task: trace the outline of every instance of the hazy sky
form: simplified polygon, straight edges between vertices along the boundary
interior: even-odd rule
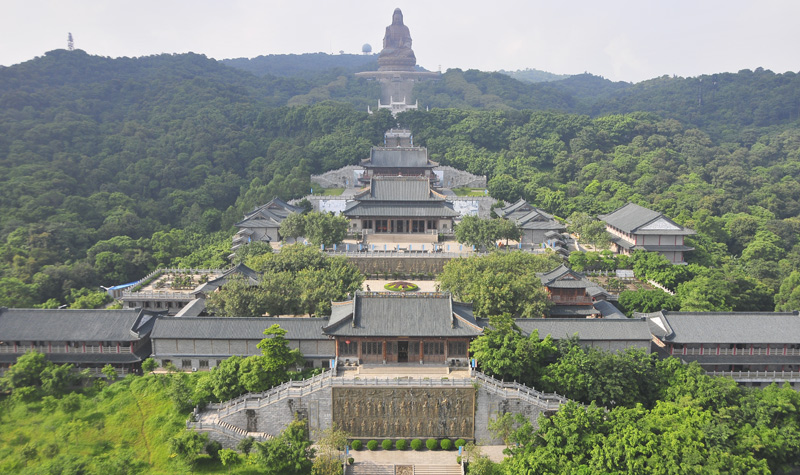
[[[371,44],[375,52],[380,50],[383,35],[395,7],[401,7],[412,36],[418,64],[428,69],[474,68],[486,71],[533,68],[561,74],[591,73],[615,80],[638,81],[664,75],[688,76],[761,67],[777,72],[800,71],[800,0],[517,0],[513,1],[437,0],[342,0],[338,1],[278,0],[141,0],[133,1],[95,0],[4,0],[0,22],[0,65],[14,65],[67,45],[67,33],[72,31],[76,47],[95,55],[114,57],[193,52],[218,59],[305,52],[358,53],[365,42]]]

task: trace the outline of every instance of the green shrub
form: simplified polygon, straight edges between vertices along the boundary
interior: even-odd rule
[[[383,449],[384,450],[391,450],[393,446],[393,444],[391,440],[386,439],[381,442],[381,446]]]
[[[348,460],[348,464],[351,465],[354,463],[354,459],[353,457],[349,457]]]
[[[423,445],[422,441],[419,439],[413,439],[410,444],[412,449],[416,451],[422,450],[421,449]]]
[[[452,441],[449,439],[443,439],[440,441],[440,445],[441,449],[447,451],[452,449],[453,445]]]
[[[377,450],[378,446],[378,442],[375,440],[370,440],[367,444],[367,446],[368,450],[373,451]]]
[[[217,460],[219,459],[219,453],[222,448],[221,444],[217,441],[210,441],[205,447],[206,453],[211,456],[212,459]]]
[[[408,445],[406,440],[402,439],[396,441],[395,446],[397,450],[406,450]]]
[[[457,464],[461,464],[462,462],[462,456],[457,456],[457,461],[456,459]]]
[[[426,443],[426,447],[430,450],[435,450],[438,446],[439,445],[437,440],[435,439],[427,439],[425,445]]]
[[[456,440],[455,445],[456,448],[461,447],[466,445],[466,441],[465,440],[460,438]]]
[[[353,449],[354,450],[358,451],[362,450],[363,446],[363,445],[362,441],[358,440],[353,440],[351,445]]]

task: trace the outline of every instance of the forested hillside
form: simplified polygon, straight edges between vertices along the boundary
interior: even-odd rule
[[[0,305],[72,304],[83,289],[132,281],[161,264],[223,266],[232,226],[249,209],[274,197],[297,198],[309,192],[309,175],[358,162],[395,122],[386,111],[368,116],[365,105],[378,96],[377,84],[345,76],[332,80],[328,72],[301,78],[258,77],[194,54],[112,59],[59,50],[0,72]],[[663,78],[631,86],[584,74],[545,84],[524,84],[502,74],[451,70],[439,81],[420,88],[420,103],[452,107],[404,113],[398,121],[413,130],[416,142],[429,147],[432,160],[488,176],[491,195],[503,200],[525,199],[564,218],[576,211],[600,214],[632,201],[664,212],[697,231],[690,266],[667,271],[652,262],[649,271],[674,288],[685,284],[686,309],[772,309],[776,304],[790,306],[800,279],[800,248],[796,239],[800,228],[800,133],[797,129],[797,77],[762,71],[722,74],[699,90],[699,79]]]
[[[295,95],[308,93],[315,83],[299,79],[258,78],[195,54],[112,60],[77,52],[57,51],[18,66],[0,69],[0,274],[0,305],[28,306],[55,298],[58,303],[72,303],[71,291],[131,281],[202,244],[209,233],[230,227],[245,211],[276,196],[295,199],[309,191],[309,175],[359,161],[392,123],[388,112],[369,116],[347,104],[326,103],[312,107],[279,108]],[[359,92],[371,91],[365,81],[350,78],[346,82],[359,83]]]
[[[800,76],[791,71],[781,74],[759,68],[754,71],[744,70],[737,73],[725,73],[699,76],[695,78],[661,77],[635,84],[611,81],[589,74],[576,75],[559,81],[532,84],[518,81],[504,74],[454,69],[448,70],[439,82],[420,83],[416,88],[420,103],[432,107],[500,109],[550,109],[593,116],[647,111],[659,113],[663,117],[674,118],[685,124],[702,128],[711,135],[733,141],[741,131],[756,127],[783,126],[796,122],[800,116]]]
[[[361,71],[378,70],[377,54],[362,55],[348,54],[331,55],[324,53],[308,53],[300,55],[286,54],[266,55],[253,58],[238,58],[221,60],[222,63],[228,66],[250,72],[259,76],[269,75],[283,77],[308,77],[320,73],[330,74],[332,70],[350,74]]]

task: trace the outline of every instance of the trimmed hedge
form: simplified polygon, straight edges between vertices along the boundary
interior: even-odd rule
[[[440,442],[440,446],[442,450],[448,451],[452,449],[453,445],[452,441],[449,439],[442,439]]]
[[[396,441],[395,446],[397,450],[406,450],[408,445],[406,440],[402,439]]]
[[[375,440],[370,440],[367,444],[367,446],[368,450],[373,451],[377,450],[378,446],[378,442]]]
[[[463,439],[457,439],[455,442],[455,446],[456,448],[467,445],[466,444],[466,441]]]
[[[413,439],[410,444],[412,449],[416,451],[417,451],[421,450],[423,446],[423,442],[419,439]]]
[[[391,282],[384,285],[384,288],[387,290],[397,292],[402,292],[415,291],[419,289],[418,285],[408,282],[400,281],[395,282]]]
[[[426,447],[430,450],[435,450],[437,449],[439,445],[437,439],[427,439],[425,445],[426,443]]]
[[[363,446],[363,444],[361,440],[353,440],[351,445],[353,450],[359,451],[362,450]]]
[[[391,450],[393,447],[393,442],[391,441],[392,440],[386,439],[381,442],[381,446],[383,450]]]

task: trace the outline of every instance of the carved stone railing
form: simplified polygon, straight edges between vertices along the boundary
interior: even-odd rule
[[[273,437],[269,434],[257,432],[251,433],[223,421],[203,422],[196,422],[189,419],[186,423],[186,429],[193,429],[197,431],[216,431],[234,439],[240,440],[248,437],[252,437],[257,441],[262,442]]]
[[[687,348],[683,349],[674,349],[672,355],[675,356],[800,356],[800,349],[794,348],[737,348]]]
[[[486,375],[478,371],[472,370],[472,376],[473,380],[481,384],[483,388],[498,395],[510,398],[517,398],[538,406],[546,410],[558,410],[560,406],[570,401],[566,398],[555,393],[543,393],[524,385],[514,382],[507,382],[501,381]]]
[[[750,381],[754,382],[759,381],[763,382],[776,381],[785,381],[800,382],[800,372],[786,371],[716,371],[705,373],[710,376],[733,378],[736,381]]]

